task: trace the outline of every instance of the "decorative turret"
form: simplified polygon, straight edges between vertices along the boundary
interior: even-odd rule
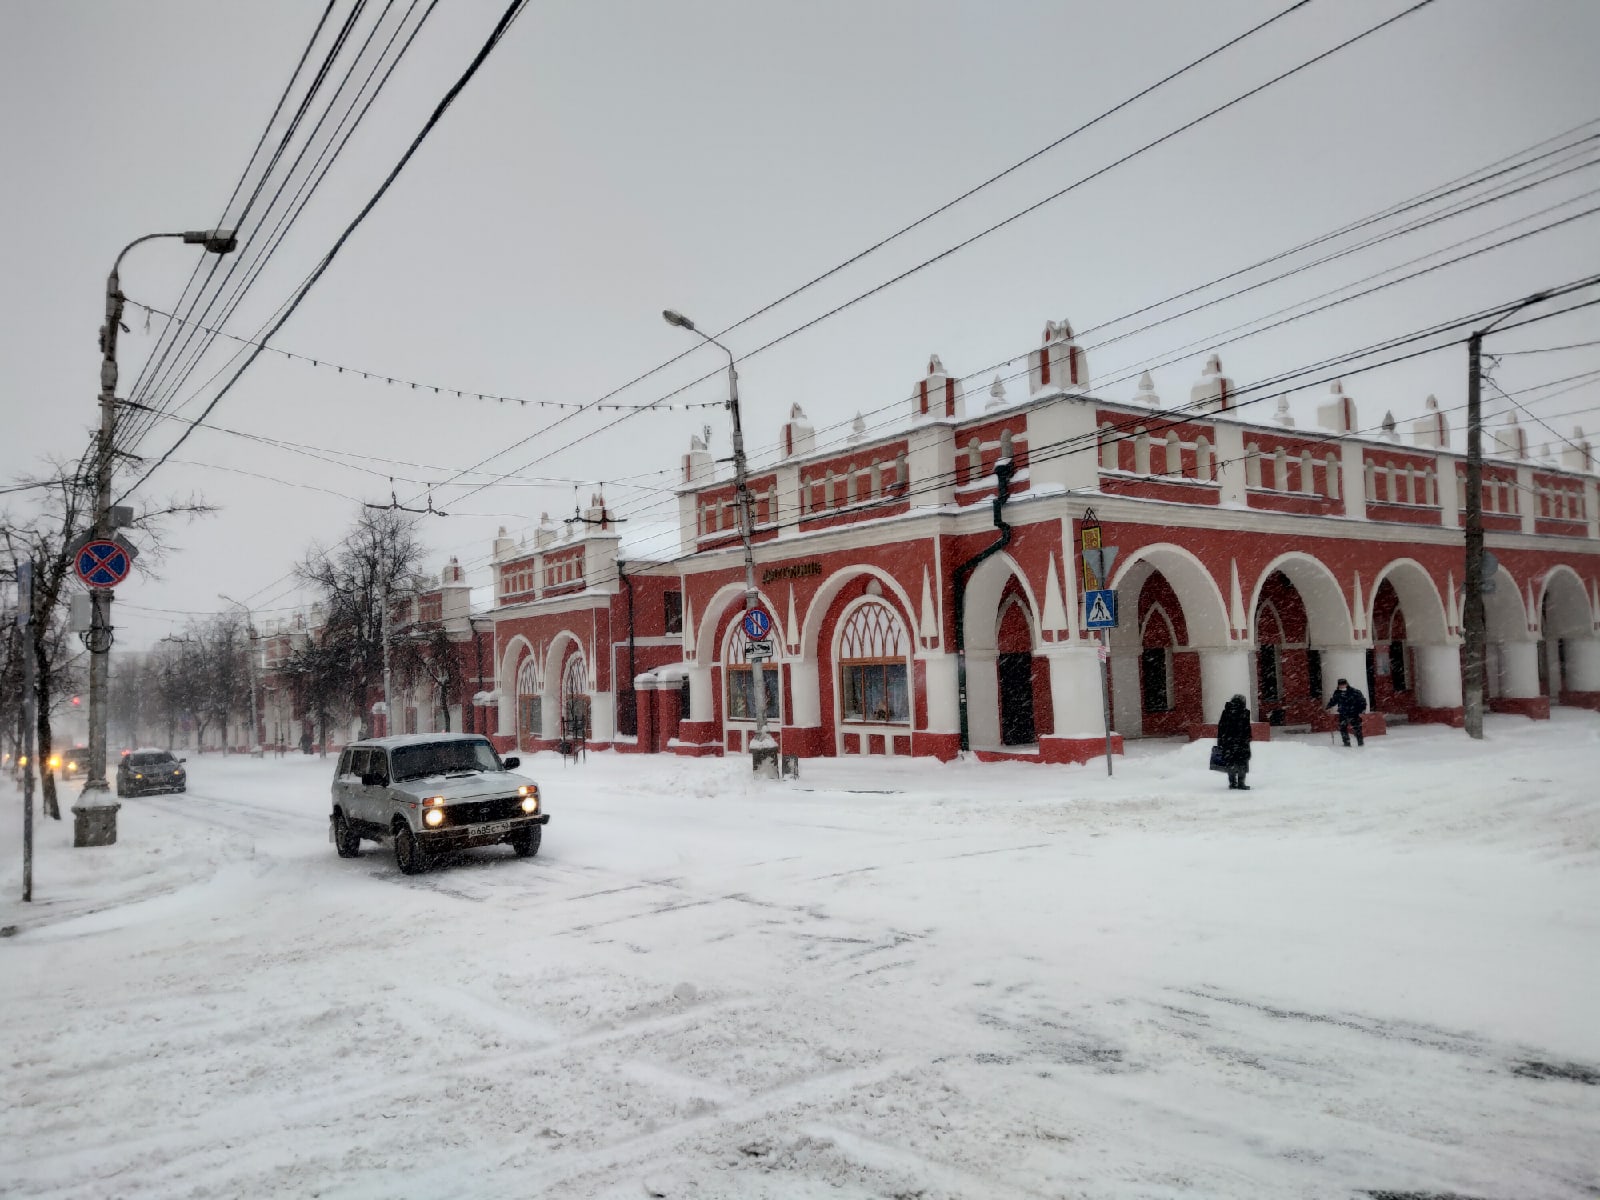
[[[509,536],[505,527],[500,526],[492,548],[495,561],[503,560],[515,553],[516,545],[515,539]]]
[[[582,513],[587,533],[599,532],[613,532],[612,517],[607,508],[603,492],[591,493],[589,507]]]
[[[815,445],[815,431],[799,403],[794,403],[791,408],[790,420],[783,425],[780,431],[780,449],[784,458],[807,454],[813,450]]]
[[[997,374],[994,378],[989,389],[989,399],[984,406],[987,411],[1002,407],[1007,403],[1006,390],[1001,377]]]
[[[1029,353],[1029,372],[1030,394],[1047,391],[1086,393],[1089,385],[1089,375],[1086,354],[1074,341],[1074,334],[1069,322],[1064,319],[1060,322],[1046,321],[1041,347]]]
[[[1497,456],[1522,460],[1528,458],[1528,447],[1526,431],[1520,426],[1516,413],[1512,412],[1507,414],[1504,425],[1494,433],[1495,452]]]
[[[1274,420],[1276,424],[1285,428],[1293,428],[1295,424],[1295,418],[1290,414],[1288,399],[1285,395],[1278,398]]]
[[[865,436],[867,428],[863,415],[858,411],[851,424],[851,430],[847,440],[852,443],[860,442]]]
[[[930,355],[927,376],[919,382],[912,396],[913,420],[962,418],[964,414],[964,397],[958,380],[947,374],[938,355]]]
[[[708,448],[708,439],[698,434],[691,435],[690,451],[682,458],[682,482],[687,485],[710,483],[714,476],[714,463]]]
[[[1206,359],[1200,379],[1191,388],[1190,407],[1201,412],[1217,412],[1230,410],[1235,406],[1234,381],[1223,373],[1219,355],[1213,353]]]
[[[1398,444],[1400,439],[1396,420],[1391,411],[1386,411],[1380,425],[1380,438],[1388,442]]]
[[[536,548],[542,550],[555,543],[558,538],[558,531],[547,512],[542,512],[534,537]]]
[[[1581,426],[1575,426],[1573,435],[1568,446],[1561,453],[1562,466],[1569,470],[1585,472],[1593,472],[1595,468],[1595,460],[1591,443],[1587,440]]]
[[[1144,371],[1139,380],[1137,389],[1136,402],[1144,404],[1152,408],[1160,408],[1160,398],[1155,389],[1151,375],[1148,371]]]
[[[1330,385],[1329,398],[1317,407],[1317,422],[1319,426],[1337,433],[1353,433],[1356,429],[1356,407],[1353,399],[1345,395],[1341,380],[1335,380]]]
[[[440,583],[446,586],[462,582],[464,578],[464,572],[456,556],[452,555],[440,574]]]
[[[1416,446],[1440,449],[1448,448],[1450,431],[1447,419],[1440,409],[1437,399],[1431,394],[1426,398],[1424,415],[1411,423],[1411,438]]]

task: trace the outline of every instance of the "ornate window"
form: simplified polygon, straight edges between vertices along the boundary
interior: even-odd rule
[[[909,725],[911,720],[907,660],[909,641],[902,618],[888,605],[875,599],[857,606],[846,620],[840,634],[839,661],[842,719],[847,722]]]
[[[1329,452],[1326,457],[1326,493],[1330,500],[1338,500],[1340,496],[1340,479],[1341,469],[1338,457],[1333,452]]]
[[[1246,486],[1251,489],[1260,489],[1262,485],[1262,473],[1260,452],[1258,446],[1253,443],[1248,443],[1245,448]]]
[[[560,709],[562,725],[561,735],[565,739],[586,739],[589,735],[590,700],[585,660],[581,651],[574,651],[566,659],[562,669],[560,684]]]
[[[1102,422],[1099,426],[1100,464],[1102,470],[1115,470],[1119,469],[1117,441],[1114,424]]]
[[[1303,450],[1300,459],[1300,491],[1305,494],[1315,494],[1315,479],[1314,460],[1309,450]]]
[[[1202,435],[1197,439],[1195,448],[1196,458],[1196,477],[1202,481],[1209,482],[1213,480],[1213,472],[1211,446],[1208,439]]]
[[[520,736],[539,737],[542,732],[541,698],[536,676],[536,664],[533,656],[529,655],[523,659],[517,670],[516,681],[517,705],[517,731]]]
[[[1135,429],[1135,473],[1142,475],[1149,475],[1151,466],[1150,451],[1150,439],[1145,428],[1141,426]]]
[[[730,625],[723,659],[726,693],[726,715],[729,720],[754,721],[756,710],[753,670],[746,657],[747,643],[738,620]],[[766,715],[768,722],[781,720],[780,702],[781,678],[779,669],[768,661],[763,670]],[[775,626],[769,638],[776,643],[781,639]]]
[[[1180,476],[1184,475],[1182,462],[1181,439],[1179,433],[1174,429],[1168,435],[1165,441],[1165,460],[1164,464],[1165,474],[1169,476]]]

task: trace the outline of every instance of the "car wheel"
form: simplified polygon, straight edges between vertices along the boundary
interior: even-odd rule
[[[405,824],[397,824],[394,833],[394,846],[397,865],[404,875],[416,875],[426,870],[426,860],[415,834]]]
[[[334,816],[334,831],[336,850],[340,858],[354,858],[360,855],[360,837],[350,827],[344,813],[340,811]]]
[[[511,836],[510,842],[517,857],[525,858],[537,854],[541,844],[542,836],[542,826],[534,825]]]

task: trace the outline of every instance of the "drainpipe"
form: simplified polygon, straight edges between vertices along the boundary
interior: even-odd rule
[[[474,694],[482,691],[483,673],[482,643],[476,626],[468,615],[469,633],[475,646],[477,688]],[[472,713],[473,733],[482,732],[476,727],[481,723],[476,710],[480,707],[475,702],[464,707]]]
[[[1013,531],[1003,518],[1003,508],[1009,496],[1009,486],[1014,470],[1014,463],[1008,459],[996,462],[997,491],[993,501],[993,519],[995,527],[1002,531],[999,539],[956,567],[953,573],[955,636],[958,673],[959,747],[963,754],[970,750],[964,623],[966,585],[973,572],[986,560],[1009,544]]]
[[[635,645],[634,595],[631,579],[624,571],[624,562],[620,557],[617,561],[618,578],[627,592],[628,654],[628,690],[632,698],[633,720],[632,735],[637,738],[639,725],[638,702],[634,681],[636,677]]]

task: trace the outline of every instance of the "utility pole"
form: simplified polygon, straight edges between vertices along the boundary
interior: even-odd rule
[[[379,565],[379,585],[381,589],[381,629],[383,684],[383,700],[385,711],[385,736],[393,736],[395,732],[391,701],[392,674],[391,669],[390,632],[390,608],[388,582],[384,569],[386,565],[380,552]]]
[[[246,628],[248,648],[248,669],[251,730],[247,750],[253,755],[260,755],[262,751],[259,734],[257,700],[256,647],[256,634],[251,610],[241,602],[219,593],[218,598],[226,602],[240,607],[245,613],[247,623]]]
[[[1482,345],[1484,337],[1512,314],[1547,298],[1549,293],[1540,291],[1511,306],[1488,325],[1468,337],[1468,395],[1464,533],[1465,553],[1463,611],[1462,615],[1464,728],[1469,737],[1481,740],[1483,736],[1484,694],[1486,663],[1486,612],[1484,602],[1484,533],[1482,521],[1482,434],[1481,401]]]
[[[22,703],[24,730],[22,742],[19,747],[23,768],[23,840],[24,848],[22,901],[32,902],[33,819],[33,795],[36,719],[36,698],[34,681],[36,624],[33,619],[33,588],[34,564],[30,559],[17,564],[18,601],[16,620],[22,631]]]
[[[745,609],[748,613],[760,607],[760,598],[757,590],[752,537],[754,522],[753,502],[748,488],[747,465],[743,441],[735,359],[731,351],[715,339],[697,329],[690,319],[672,310],[665,310],[662,315],[668,323],[690,331],[728,355],[729,398],[727,405],[731,413],[736,495],[740,514],[740,528],[746,580]],[[754,773],[774,778],[778,775],[777,744],[768,732],[765,679],[762,660],[752,656],[750,660],[756,729],[750,745]]]
[[[100,423],[95,468],[94,535],[109,539],[115,531],[112,497],[117,423],[117,343],[125,299],[120,288],[120,264],[130,249],[146,241],[171,237],[204,246],[207,251],[221,255],[234,251],[237,241],[231,229],[148,234],[129,243],[118,255],[106,281],[105,322],[100,331],[99,343],[102,354],[100,377]],[[95,841],[115,842],[117,805],[110,799],[107,778],[107,735],[110,650],[115,636],[109,618],[110,589],[92,589],[91,627],[85,640],[90,658],[88,758],[84,785],[77,808],[110,808],[103,816],[101,835]]]

